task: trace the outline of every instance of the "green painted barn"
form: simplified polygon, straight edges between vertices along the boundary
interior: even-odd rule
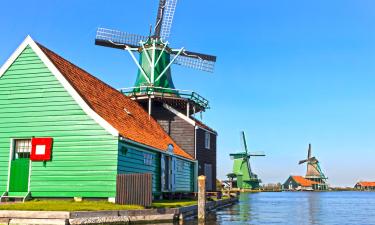
[[[116,194],[116,178],[118,174],[129,173],[152,173],[152,188],[154,196],[159,195],[164,192],[191,192],[195,190],[197,169],[196,161],[175,143],[157,122],[137,103],[113,88],[38,43],[27,37],[0,69],[0,195],[5,196],[30,196],[38,198],[59,197],[107,198],[112,201]],[[51,157],[47,160],[35,161],[29,159],[31,154],[46,154],[45,147],[35,146],[32,141],[47,137],[52,139]]]

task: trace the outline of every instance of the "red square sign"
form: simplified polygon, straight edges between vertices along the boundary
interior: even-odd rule
[[[52,148],[53,138],[32,138],[32,145],[30,159],[33,161],[46,161],[51,160],[51,152]]]

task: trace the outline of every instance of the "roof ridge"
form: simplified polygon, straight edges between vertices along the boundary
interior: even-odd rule
[[[165,131],[158,122],[145,111],[140,105],[111,86],[89,73],[85,70],[77,66],[41,44],[37,43],[40,48],[81,97],[89,106],[93,110],[105,120],[117,129],[122,136],[128,139],[166,152],[168,144],[174,144],[174,153],[188,159],[194,159],[179,146]],[[124,107],[136,113],[130,114],[124,112]]]

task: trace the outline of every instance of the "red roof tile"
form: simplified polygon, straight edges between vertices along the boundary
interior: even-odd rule
[[[357,185],[359,185],[363,187],[375,187],[375,182],[361,181],[362,182],[358,182]]]
[[[304,187],[309,187],[313,185],[314,184],[319,184],[318,182],[312,181],[305,178],[301,176],[292,176],[293,180],[297,183]]]
[[[154,119],[149,117],[148,113],[137,103],[113,88],[87,72],[71,63],[50,50],[39,44],[38,45],[51,61],[91,108],[112,126],[119,131],[120,135],[130,140],[164,151],[166,151],[169,144],[173,144],[175,154],[189,159],[193,159],[190,155],[180,148]]]

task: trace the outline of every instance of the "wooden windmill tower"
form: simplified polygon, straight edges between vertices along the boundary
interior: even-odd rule
[[[256,156],[265,156],[264,152],[250,153],[248,150],[246,139],[244,130],[243,132],[242,130],[241,135],[241,136],[243,144],[244,152],[230,154],[231,157],[234,161],[233,166],[233,170],[231,175],[234,175],[237,179],[237,187],[241,189],[258,189],[259,187],[259,183],[261,183],[261,181],[256,174],[252,172],[250,164],[250,158]]]
[[[166,104],[189,116],[196,113],[204,111],[209,107],[208,101],[198,94],[192,91],[177,90],[173,83],[171,73],[171,65],[175,64],[197,69],[209,72],[213,72],[216,60],[215,56],[188,51],[183,48],[171,48],[167,40],[170,34],[174,14],[177,2],[177,0],[160,0],[156,21],[153,34],[148,36],[139,35],[103,28],[98,28],[95,43],[97,45],[126,50],[134,61],[138,68],[138,73],[134,87],[126,88],[121,90],[124,94],[128,95],[143,105],[148,111],[151,116],[153,106],[159,107]],[[139,53],[139,59],[138,61],[134,53]]]
[[[327,178],[322,171],[320,167],[319,162],[316,157],[312,157],[311,154],[311,144],[309,144],[308,150],[308,154],[306,159],[302,160],[299,161],[299,164],[307,163],[307,170],[305,178],[316,182],[320,184],[315,184],[313,185],[313,189],[318,190],[326,190],[328,189]]]

